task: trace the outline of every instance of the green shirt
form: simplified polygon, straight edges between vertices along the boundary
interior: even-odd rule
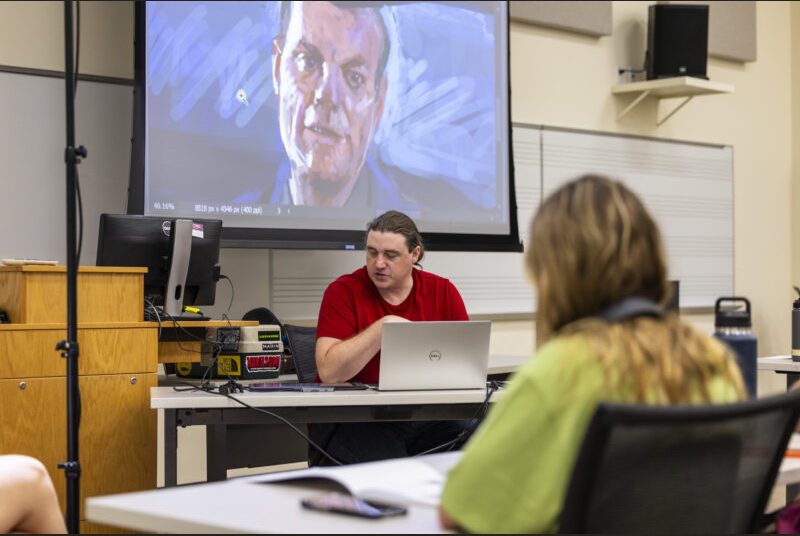
[[[580,336],[555,339],[541,349],[536,356],[517,371],[506,390],[466,446],[461,461],[449,474],[441,500],[441,507],[468,532],[488,533],[545,533],[558,531],[558,521],[572,469],[589,422],[599,401],[632,401],[633,394],[610,393],[607,387],[602,366],[591,351],[588,342]],[[734,386],[722,381],[712,386],[712,397],[717,402],[734,401],[738,398]]]

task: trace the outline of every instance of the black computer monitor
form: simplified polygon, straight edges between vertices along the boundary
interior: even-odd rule
[[[680,315],[680,287],[679,280],[669,280],[670,291],[669,292],[669,297],[664,305],[666,311]]]
[[[179,218],[171,218],[136,215],[102,214],[100,220],[96,265],[101,266],[137,266],[146,267],[148,271],[144,278],[144,293],[147,300],[158,306],[164,306],[167,300],[170,280],[170,270],[173,265],[173,255],[176,246],[174,229]],[[185,280],[177,281],[181,286],[179,300],[184,305],[213,305],[215,300],[216,283],[219,278],[219,256],[222,221],[192,218],[190,254]]]

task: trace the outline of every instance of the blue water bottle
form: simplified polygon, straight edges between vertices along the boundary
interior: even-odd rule
[[[752,332],[752,324],[751,305],[749,299],[742,297],[724,297],[716,299],[715,308],[715,331],[714,336],[729,345],[735,353],[749,397],[756,397],[757,339]],[[734,309],[721,310],[721,304],[725,302],[732,303],[742,303],[746,306],[744,310]]]

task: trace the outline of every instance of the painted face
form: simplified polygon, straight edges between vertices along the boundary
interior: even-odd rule
[[[286,35],[273,41],[273,77],[280,104],[279,120],[282,140],[293,168],[290,186],[294,205],[343,206],[353,189],[364,161],[371,137],[381,115],[386,82],[377,72],[384,41],[384,33],[374,10],[366,8],[343,9],[326,2],[295,2],[291,9]]]
[[[398,233],[370,231],[367,237],[366,251],[367,255],[367,268],[369,276],[372,281],[379,290],[397,290],[411,284],[413,266],[419,258],[420,249],[417,245],[412,251],[408,250],[405,237]]]

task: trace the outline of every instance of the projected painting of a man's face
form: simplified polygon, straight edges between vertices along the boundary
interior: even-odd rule
[[[279,118],[281,137],[291,164],[290,189],[294,205],[341,206],[346,203],[358,179],[372,135],[380,119],[387,83],[382,73],[381,56],[388,45],[385,30],[376,11],[370,8],[340,8],[328,2],[296,2],[291,7],[284,35],[277,37],[273,44],[273,66],[274,86],[280,102]]]

